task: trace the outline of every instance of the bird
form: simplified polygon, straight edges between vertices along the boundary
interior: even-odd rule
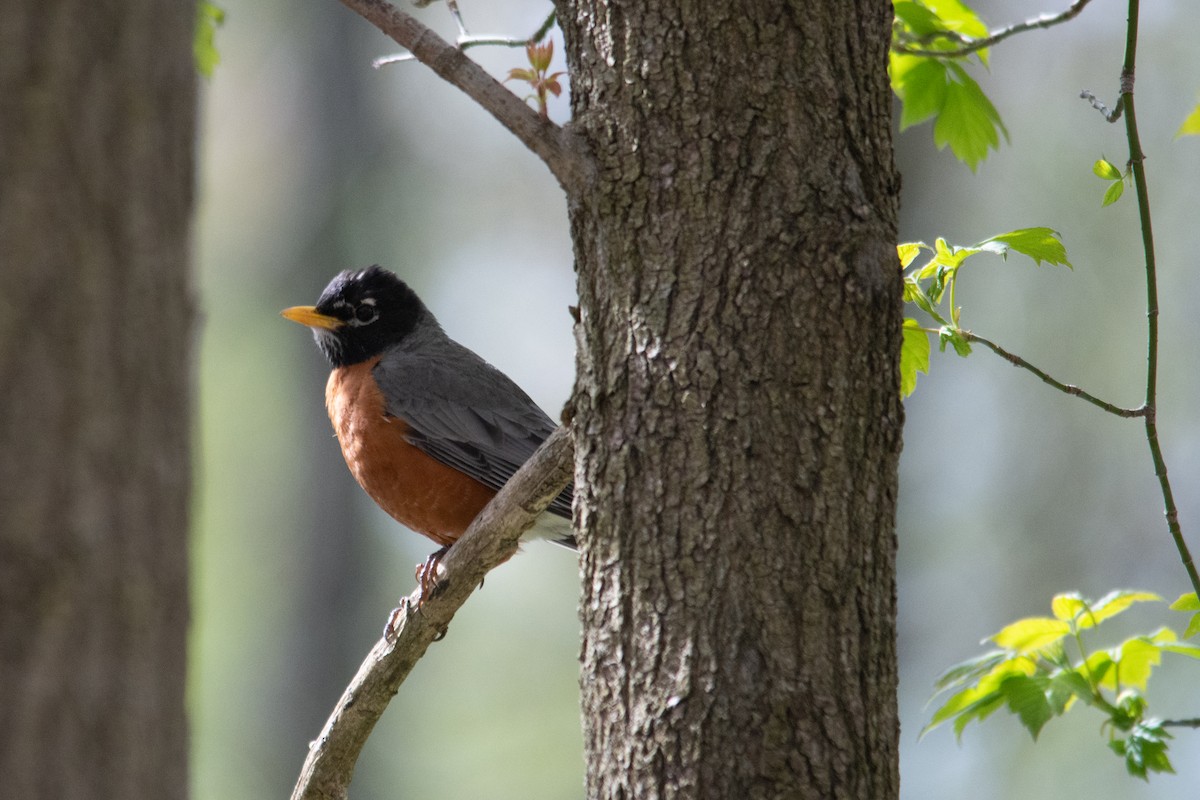
[[[361,487],[390,517],[441,546],[417,570],[421,602],[437,589],[439,561],[501,487],[555,429],[555,423],[514,381],[468,348],[451,339],[415,292],[391,271],[374,264],[366,269],[341,271],[328,284],[314,305],[284,308],[282,317],[310,328],[317,345],[331,365],[325,396],[327,410],[348,468]],[[522,540],[546,539],[574,550],[576,545],[571,526],[573,484],[555,498]]]

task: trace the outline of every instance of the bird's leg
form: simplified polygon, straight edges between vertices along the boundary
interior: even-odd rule
[[[426,599],[434,597],[438,591],[442,588],[439,581],[438,573],[441,567],[441,561],[448,551],[450,546],[446,545],[428,556],[423,564],[417,565],[415,574],[419,587],[418,611]]]
[[[400,623],[407,614],[409,609],[409,599],[406,597],[402,597],[398,607],[392,610],[387,619],[383,633],[385,640],[390,644],[394,644],[400,632]]]

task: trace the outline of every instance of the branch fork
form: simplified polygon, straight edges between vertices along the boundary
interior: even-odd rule
[[[385,0],[340,0],[343,4],[370,22],[410,53],[412,58],[426,65],[440,77],[464,92],[502,124],[545,163],[569,197],[578,197],[588,189],[594,177],[595,167],[579,139],[567,129],[550,122],[505,87],[465,54],[464,44],[452,44],[410,15]]]

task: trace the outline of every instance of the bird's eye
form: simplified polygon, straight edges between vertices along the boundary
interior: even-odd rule
[[[378,313],[373,304],[371,305],[363,303],[357,306],[354,311],[354,321],[356,324],[363,325],[371,323],[378,317]]]

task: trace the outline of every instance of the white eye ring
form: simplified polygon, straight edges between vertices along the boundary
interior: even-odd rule
[[[360,326],[367,325],[375,321],[379,315],[373,299],[369,298],[354,308],[353,313],[348,322],[352,326]]]

